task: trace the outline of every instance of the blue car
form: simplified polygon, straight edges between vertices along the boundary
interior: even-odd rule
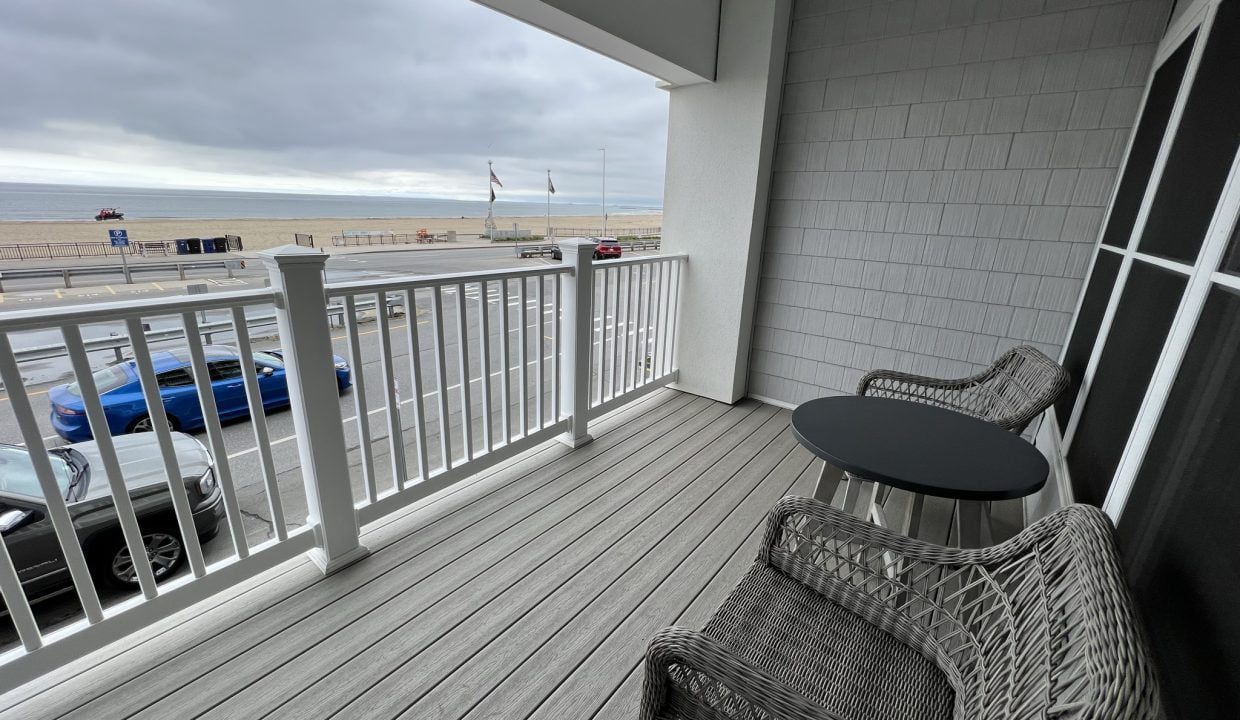
[[[204,351],[220,420],[248,417],[249,411],[242,373],[248,368],[256,374],[265,411],[285,407],[290,403],[282,351],[254,352],[248,362],[243,362],[235,348],[220,346],[205,346]],[[150,431],[153,425],[143,396],[135,361],[129,360],[107,367],[93,374],[112,435]],[[188,348],[152,352],[152,361],[171,430],[191,431],[204,427],[204,420],[193,377]],[[71,442],[80,442],[93,439],[77,382],[53,387],[48,393],[51,404],[51,422],[58,435]],[[351,386],[351,373],[347,362],[339,356],[333,356],[338,392]]]

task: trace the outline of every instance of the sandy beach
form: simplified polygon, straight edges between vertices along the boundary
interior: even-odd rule
[[[292,243],[296,232],[314,235],[317,246],[330,244],[332,236],[347,231],[414,233],[422,227],[435,234],[455,230],[461,236],[475,236],[483,231],[483,220],[479,218],[390,218],[364,219],[319,218],[315,219],[237,219],[233,220],[147,219],[114,222],[78,221],[0,221],[0,244],[67,242],[106,242],[108,228],[125,228],[132,242],[168,240],[191,237],[214,237],[229,234],[242,236],[246,250],[257,250]],[[657,227],[663,222],[661,213],[612,215],[608,219],[608,234],[622,234],[625,229]],[[552,226],[567,229],[598,229],[602,225],[600,216],[551,216]],[[546,219],[541,217],[496,217],[496,226],[502,229],[512,228],[514,223],[541,236],[545,231]]]

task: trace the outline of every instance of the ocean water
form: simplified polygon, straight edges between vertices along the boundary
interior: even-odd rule
[[[129,219],[156,218],[223,219],[456,217],[486,217],[487,202],[420,198],[239,192],[212,190],[185,190],[12,183],[0,182],[0,220],[92,220],[99,207],[117,207]],[[546,203],[496,201],[496,216],[541,217],[547,212]],[[552,199],[553,215],[598,215],[598,205],[560,202]],[[632,214],[657,211],[661,208],[609,205],[609,214]]]

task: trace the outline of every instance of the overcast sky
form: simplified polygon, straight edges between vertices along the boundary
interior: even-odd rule
[[[469,199],[486,198],[486,160],[494,159],[503,200],[541,200],[549,167],[561,200],[597,201],[601,179],[601,147],[607,146],[608,202],[661,203],[668,97],[654,86],[655,79],[467,0],[78,0],[0,0],[0,180],[156,187],[221,187],[230,189],[425,195]]]

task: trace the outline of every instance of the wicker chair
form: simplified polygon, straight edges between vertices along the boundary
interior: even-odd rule
[[[857,395],[900,399],[943,407],[987,421],[1018,434],[1057,400],[1068,387],[1070,378],[1067,371],[1050,358],[1031,346],[1017,346],[1002,354],[992,366],[972,376],[959,379],[938,379],[890,370],[874,370],[863,376],[857,388]],[[880,509],[886,505],[891,488],[884,485],[870,487],[862,480],[846,473],[828,478],[824,467],[824,477],[816,496],[828,501],[833,497],[841,479],[850,482],[852,496],[863,497],[860,487],[866,487],[865,499],[856,501],[866,506],[860,510],[867,511],[871,502]],[[906,534],[917,534],[924,497],[914,496],[909,502],[902,528]]]
[[[997,720],[1033,718],[1124,720],[1162,717],[1156,683],[1117,561],[1109,520],[1096,508],[1076,504],[1046,517],[1005,543],[977,551],[943,548],[897,535],[811,499],[788,497],[771,510],[758,560],[700,632],[672,627],[658,633],[647,650],[642,720],[701,719],[909,720],[923,718]]]
[[[1017,433],[1023,432],[1029,424],[1059,398],[1069,385],[1069,375],[1061,366],[1032,346],[1017,346],[1001,355],[992,366],[975,375],[960,379],[939,379],[888,370],[873,370],[861,378],[857,391],[858,395],[901,399],[943,407],[985,420]]]

